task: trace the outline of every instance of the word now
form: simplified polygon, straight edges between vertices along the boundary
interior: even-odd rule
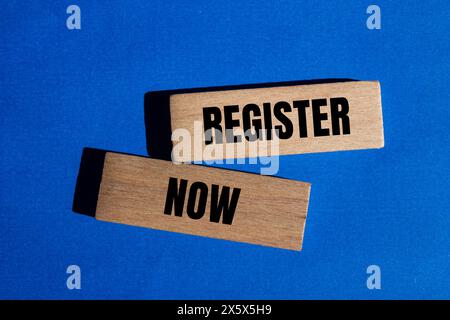
[[[210,222],[219,223],[223,211],[223,216],[222,223],[231,225],[233,220],[241,190],[240,188],[233,188],[230,200],[230,187],[224,185],[221,192],[219,192],[220,185],[212,184],[211,188],[210,211]],[[164,214],[171,215],[173,210],[175,215],[181,217],[184,211],[184,207],[187,190],[188,181],[184,179],[180,179],[180,183],[178,186],[178,179],[170,176],[169,180],[166,199],[165,203]],[[199,181],[191,183],[189,190],[186,211],[188,216],[192,219],[200,219],[205,215],[208,198],[208,186],[204,183]]]

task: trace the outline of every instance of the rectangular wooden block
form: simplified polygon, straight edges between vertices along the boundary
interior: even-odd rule
[[[173,149],[172,160],[182,162],[236,158],[243,156],[237,152],[231,153],[226,150],[227,146],[232,145],[238,150],[245,150],[244,158],[256,155],[251,150],[257,150],[257,156],[295,154],[344,150],[379,148],[384,146],[380,85],[378,81],[349,81],[343,82],[232,90],[175,94],[170,97],[170,105]],[[275,135],[255,134],[261,130],[277,129],[279,138],[277,150],[271,150],[261,142],[265,141],[270,143]],[[178,137],[183,130],[189,133],[191,140],[190,146],[186,145],[187,139]],[[219,148],[212,153],[211,147]],[[208,130],[212,133],[209,137]]]
[[[242,172],[185,164],[177,165],[167,161],[107,152],[105,156],[96,206],[95,217],[100,220],[170,231],[295,250],[301,249],[310,191],[310,187],[308,183]],[[77,189],[81,188],[81,178],[93,174],[92,170],[85,174],[80,172],[77,184]]]

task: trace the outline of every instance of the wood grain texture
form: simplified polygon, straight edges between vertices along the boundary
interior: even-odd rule
[[[310,192],[310,184],[302,182],[242,172],[186,164],[176,165],[171,162],[107,152],[106,154],[96,211],[96,218],[100,220],[209,237],[295,250],[301,250]],[[209,188],[205,215],[200,219],[192,219],[186,213],[187,194],[184,204],[182,217],[164,213],[169,177],[188,180],[187,193],[194,182],[204,182]],[[210,221],[211,189],[212,184],[230,187],[233,191],[237,188],[241,189],[232,224],[224,224],[222,220],[218,223]]]
[[[312,104],[305,108],[306,124],[300,122],[297,109],[285,113],[293,125],[293,135],[288,139],[280,139],[278,155],[361,149],[382,148],[384,144],[380,86],[378,81],[351,81],[345,82],[249,89],[175,94],[170,97],[171,126],[173,131],[180,128],[188,130],[193,140],[194,134],[194,121],[200,122],[204,130],[203,109],[207,107],[218,107],[224,116],[224,106],[239,105],[239,112],[233,114],[233,118],[239,121],[241,128],[243,121],[241,111],[246,104],[256,104],[262,108],[264,103],[270,103],[272,110],[272,121],[274,126],[282,124],[274,115],[273,110],[275,104],[280,101],[288,102],[293,107],[293,101],[303,100],[326,99],[328,105],[320,107],[320,111],[327,114],[327,119],[320,121],[321,127],[329,130],[329,136],[315,136]],[[332,117],[330,107],[330,98],[343,97],[348,101],[349,107],[348,116],[350,123],[350,134],[344,134],[341,121],[340,134],[333,134],[332,129]],[[192,144],[191,155],[174,153],[171,158],[175,161],[186,162],[198,160],[209,160],[231,158],[237,157],[223,152],[214,154],[194,153],[194,144]],[[222,144],[223,148],[230,144],[244,148],[246,152],[246,157],[250,156],[249,147],[258,142],[242,139],[242,142],[230,142]],[[263,147],[258,151],[261,156],[270,154],[270,150]],[[301,137],[300,131],[302,126],[306,126],[307,137]],[[203,140],[199,143],[204,150],[206,145]],[[264,113],[259,117],[255,117],[264,121]],[[174,141],[174,148],[179,142]],[[225,122],[222,118],[222,127]]]

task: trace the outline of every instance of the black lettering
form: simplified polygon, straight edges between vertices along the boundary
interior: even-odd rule
[[[314,135],[317,136],[329,136],[329,129],[321,127],[321,121],[329,119],[327,113],[321,113],[320,108],[322,106],[328,105],[326,99],[313,99],[312,102],[313,119],[314,131]]]
[[[235,113],[239,112],[239,106],[237,105],[231,105],[227,106],[224,106],[225,129],[226,131],[225,133],[227,142],[232,143],[241,142],[241,136],[239,135],[235,136],[233,133],[233,129],[234,127],[238,127],[240,125],[240,121],[237,119],[233,119],[233,113]]]
[[[256,119],[250,120],[250,112],[252,112],[255,117],[261,116],[261,112],[259,106],[255,104],[248,104],[243,108],[242,115],[242,120],[244,129],[245,137],[247,141],[254,141],[259,139],[260,130],[262,129],[262,123],[261,119]]]
[[[264,119],[266,134],[266,139],[268,140],[272,140],[272,123],[271,108],[271,104],[269,103],[263,103],[264,115]]]
[[[220,200],[219,197],[219,186],[214,184],[212,186],[211,197],[210,220],[212,222],[219,223],[222,212],[223,211],[222,223],[231,225],[233,220],[239,197],[241,190],[240,188],[233,188],[232,196],[231,197],[231,202],[229,199],[230,191],[230,187],[224,186],[220,195]]]
[[[167,192],[165,205],[164,214],[171,215],[173,206],[175,211],[175,216],[182,216],[187,185],[187,180],[181,179],[180,182],[180,187],[178,188],[177,178],[171,177],[170,176]]]
[[[339,97],[335,98],[331,98],[330,101],[331,111],[332,129],[333,135],[340,135],[341,132],[340,127],[340,123],[342,120],[342,125],[343,131],[342,129],[343,135],[350,134],[350,121],[348,116],[349,108],[349,104],[347,99],[343,97]],[[339,111],[339,106],[341,107]]]
[[[293,101],[293,107],[298,109],[299,129],[300,134],[300,138],[308,137],[307,136],[307,128],[306,111],[306,107],[309,107],[309,100],[301,100],[297,101]]]
[[[283,126],[277,125],[279,126],[275,126],[275,130],[278,130],[278,137],[281,139],[288,139],[292,136],[293,132],[293,126],[291,121],[290,120],[283,112],[290,112],[292,111],[291,107],[289,103],[284,101],[280,101],[275,104],[274,109],[274,116],[284,125],[285,129],[284,131],[282,130]]]
[[[222,119],[221,110],[217,107],[204,107],[203,110],[203,120],[205,135],[205,145],[209,145],[213,142],[212,137],[212,129],[214,128],[216,144],[221,144],[223,139],[222,134],[222,128],[221,123]]]
[[[207,185],[201,182],[193,182],[190,188],[189,196],[187,206],[187,213],[190,218],[194,219],[198,219],[202,218],[205,212],[206,205],[207,201],[208,189]],[[195,210],[195,206],[197,202],[197,196],[199,190],[200,194],[198,202],[197,210]]]

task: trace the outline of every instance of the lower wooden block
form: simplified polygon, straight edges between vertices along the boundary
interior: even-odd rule
[[[310,184],[302,182],[223,169],[185,164],[177,165],[167,161],[90,149],[84,149],[75,193],[73,211],[93,215],[100,220],[209,237],[295,250],[301,250],[310,190]]]

